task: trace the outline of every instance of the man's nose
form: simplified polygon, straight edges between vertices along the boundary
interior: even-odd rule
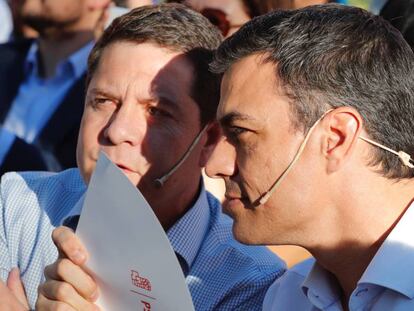
[[[237,173],[236,156],[236,152],[235,147],[228,142],[224,136],[222,136],[217,144],[206,165],[205,170],[206,173],[209,177],[214,178],[233,176]]]
[[[141,143],[146,131],[146,124],[144,114],[140,109],[140,108],[135,105],[122,104],[118,110],[114,112],[105,129],[104,134],[105,138],[109,140],[112,144],[117,145],[123,143],[128,143],[132,145],[136,145]]]

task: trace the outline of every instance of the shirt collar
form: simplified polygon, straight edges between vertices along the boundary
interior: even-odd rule
[[[201,183],[201,189],[197,200],[190,210],[182,217],[168,230],[167,234],[170,241],[175,252],[184,259],[186,273],[190,269],[194,261],[203,241],[209,226],[210,220],[210,211],[206,191],[202,182]]]
[[[87,59],[90,52],[93,47],[94,42],[89,42],[84,46],[80,49],[58,64],[57,70],[61,70],[67,63],[73,71],[74,78],[79,79],[84,73],[86,69],[87,65]],[[31,45],[27,54],[25,63],[24,67],[27,75],[34,73],[38,75],[39,66],[38,53],[39,49],[38,45],[35,40]]]
[[[316,262],[314,262],[313,266],[302,284],[302,289],[305,294],[313,305],[320,309],[324,309],[339,300],[340,296],[340,290],[338,286],[337,282],[334,276],[328,271],[321,266]]]
[[[94,45],[94,42],[89,42],[83,47],[74,53],[69,57],[67,61],[72,64],[73,71],[74,69],[75,78],[78,79],[83,75],[86,69],[88,56]]]
[[[410,299],[414,299],[414,278],[406,276],[414,275],[414,268],[413,264],[414,260],[414,203],[412,203],[376,253],[358,283],[358,284],[372,284],[393,290],[402,294]],[[302,289],[312,304],[321,309],[326,308],[340,299],[340,290],[337,282],[331,273],[315,262],[302,285]]]
[[[27,76],[33,72],[37,73],[38,71],[38,60],[37,56],[38,52],[38,46],[36,42],[34,40],[32,44],[31,44],[27,54],[24,67]]]
[[[81,213],[83,206],[84,201],[85,199],[86,193],[84,193],[79,199],[78,201],[70,211],[61,221],[59,224],[60,226],[64,224],[67,219],[74,216],[79,216]]]
[[[360,280],[359,283],[364,283],[375,284],[398,292],[412,300],[414,296],[414,271],[414,202],[410,206],[406,211],[397,224],[380,247],[376,254],[368,266]]]

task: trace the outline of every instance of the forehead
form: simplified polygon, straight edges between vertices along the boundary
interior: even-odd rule
[[[291,100],[286,94],[275,72],[275,64],[268,62],[264,62],[264,55],[251,55],[240,60],[231,66],[224,75],[222,83],[221,96],[217,117],[223,129],[234,126],[245,127],[258,132],[276,133],[278,131],[283,130],[287,131],[294,130],[291,118]]]
[[[194,71],[191,62],[184,54],[167,49],[151,43],[142,43],[138,44],[133,42],[122,41],[113,43],[108,46],[103,50],[98,67],[91,80],[92,85],[123,93],[132,90],[138,94],[145,95],[156,93],[166,93],[172,96],[176,96],[185,94],[190,96],[194,75]]]
[[[259,110],[266,110],[273,109],[274,105],[272,103],[288,99],[282,94],[275,72],[275,65],[269,62],[264,62],[264,55],[260,54],[255,54],[243,58],[232,65],[225,73],[222,82],[220,105],[218,109],[218,120],[229,114],[243,114],[251,116],[257,115]]]

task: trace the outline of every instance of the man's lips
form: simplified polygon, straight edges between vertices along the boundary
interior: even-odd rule
[[[225,193],[225,198],[228,200],[243,200],[243,198],[240,194],[232,193]]]
[[[117,163],[115,163],[119,168],[125,172],[129,172],[133,173],[134,171],[133,169],[125,165]]]

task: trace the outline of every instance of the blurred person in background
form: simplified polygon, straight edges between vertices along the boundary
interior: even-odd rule
[[[292,0],[180,0],[169,0],[166,2],[180,2],[192,8],[205,16],[216,26],[220,29],[224,37],[228,37],[238,30],[244,23],[257,16],[261,15],[278,8],[292,8]]]
[[[22,0],[9,0],[9,3],[11,10],[13,22],[13,29],[11,39],[12,40],[30,39],[31,38],[33,39],[38,37],[38,35],[37,31],[27,24],[23,19],[21,15],[21,12]]]
[[[11,12],[8,2],[5,0],[0,0],[0,43],[3,43],[8,41],[10,37],[13,27]]]
[[[75,155],[76,143],[83,106],[86,65],[86,59],[93,45],[94,31],[96,24],[109,4],[109,0],[16,0],[15,4],[23,23],[28,25],[38,32],[39,36],[36,40],[23,39],[0,45],[0,174],[12,170],[52,170],[56,171],[66,168],[76,166]]]
[[[132,9],[138,7],[146,5],[149,5],[156,4],[156,1],[148,0],[114,0],[115,5],[118,6]]]
[[[414,48],[414,0],[389,0],[384,6],[380,12],[380,16],[387,20],[396,28],[402,33],[405,39],[410,45],[413,50]]]

